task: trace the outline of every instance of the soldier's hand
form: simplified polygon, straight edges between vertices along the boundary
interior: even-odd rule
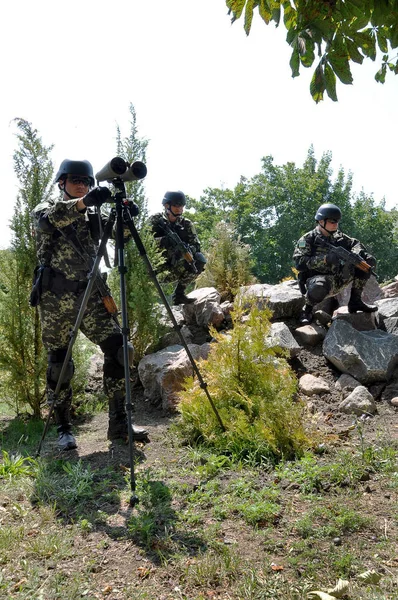
[[[108,187],[102,186],[101,188],[100,186],[95,188],[89,192],[83,197],[83,201],[86,207],[100,206],[104,203],[110,201],[111,197],[111,192]]]
[[[325,257],[325,260],[326,264],[331,265],[331,266],[334,265],[336,266],[341,264],[340,263],[341,259],[333,252],[329,252]]]

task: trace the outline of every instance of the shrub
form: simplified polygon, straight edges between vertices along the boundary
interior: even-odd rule
[[[301,454],[307,440],[302,421],[302,409],[300,404],[293,401],[296,388],[296,378],[280,350],[268,346],[267,338],[270,328],[270,311],[252,306],[247,319],[243,319],[243,309],[240,302],[232,314],[233,330],[226,335],[212,331],[217,343],[212,345],[208,359],[200,364],[201,371],[226,430],[222,431],[206,397],[198,382],[190,377],[185,383],[185,388],[180,394],[178,430],[188,444],[203,444],[240,459],[250,458],[253,462],[274,461]]]

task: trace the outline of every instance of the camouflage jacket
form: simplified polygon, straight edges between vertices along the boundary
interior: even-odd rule
[[[325,261],[325,257],[328,253],[329,249],[322,245],[322,240],[336,246],[340,246],[347,250],[359,255],[366,261],[373,265],[375,264],[375,259],[367,252],[365,247],[358,240],[338,231],[331,236],[326,237],[321,234],[317,227],[303,236],[298,241],[294,250],[293,259],[297,270],[305,275],[305,279],[318,274],[337,274],[340,270],[340,265],[328,265]]]
[[[37,255],[39,264],[49,266],[61,273],[68,279],[81,281],[87,278],[92,267],[99,243],[100,231],[97,214],[94,209],[89,208],[84,212],[79,212],[76,207],[76,199],[71,200],[58,200],[54,202],[43,202],[34,209],[33,214],[35,225],[37,248]],[[85,257],[85,261],[81,256],[63,236],[61,231],[68,234],[81,252]],[[106,221],[102,217],[102,224]]]
[[[158,240],[160,247],[165,248],[167,257],[171,257],[178,251],[169,240],[167,234],[167,229],[169,228],[176,233],[184,243],[188,245],[193,253],[200,252],[200,242],[198,238],[194,224],[189,219],[182,217],[174,223],[172,223],[165,217],[164,213],[157,213],[149,218],[149,223],[154,235],[155,239]]]

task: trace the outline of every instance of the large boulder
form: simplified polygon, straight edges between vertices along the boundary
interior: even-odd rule
[[[180,345],[172,345],[156,353],[146,356],[139,362],[138,369],[140,380],[144,388],[144,395],[152,404],[161,405],[164,411],[174,411],[178,402],[178,392],[181,391],[183,381],[187,376],[195,374],[192,365],[184,348]],[[188,347],[195,361],[202,359],[207,358],[210,346],[209,344],[199,345],[190,344]]]
[[[348,323],[341,320],[336,320],[332,324],[323,342],[323,354],[340,372],[350,374],[362,384],[367,384],[379,381],[386,381],[390,378],[395,367],[398,363],[398,336],[379,330],[365,331],[359,331],[355,329]]]
[[[289,280],[276,285],[262,284],[255,284],[243,287],[240,290],[241,298],[248,301],[255,300],[256,304],[261,308],[267,306],[273,312],[272,319],[284,319],[294,317],[298,317],[303,306],[304,302],[304,298],[300,291],[297,280]]]
[[[217,328],[221,326],[225,317],[223,310],[220,305],[220,295],[214,287],[207,287],[205,288],[200,288],[189,293],[188,297],[195,300],[193,303],[183,305],[183,313],[184,319],[188,326],[192,325],[207,328],[210,324]]]

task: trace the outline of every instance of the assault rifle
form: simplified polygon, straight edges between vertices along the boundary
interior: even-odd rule
[[[347,250],[340,246],[336,246],[324,240],[317,239],[316,243],[327,248],[331,252],[337,255],[342,262],[352,265],[356,268],[360,269],[364,272],[372,274],[377,278],[377,274],[373,269],[362,257],[355,253]]]
[[[161,226],[165,232],[167,237],[171,240],[173,246],[181,251],[183,257],[191,267],[192,271],[196,274],[198,273],[193,254],[189,245],[184,242],[176,232],[171,229],[169,225],[165,224]]]

